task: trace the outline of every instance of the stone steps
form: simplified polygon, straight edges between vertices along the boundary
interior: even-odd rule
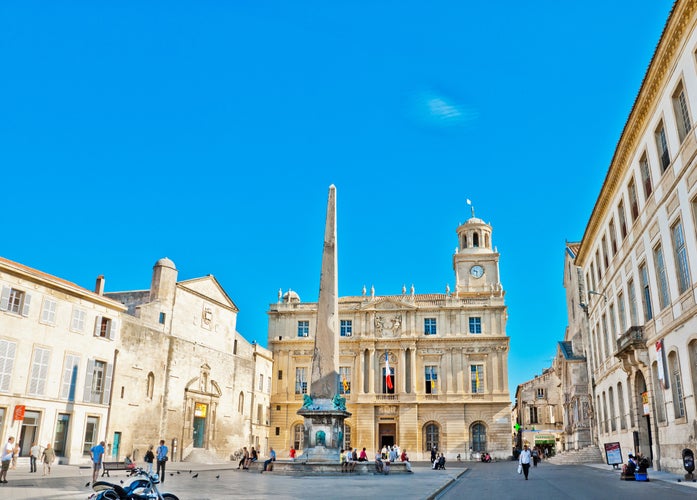
[[[599,449],[594,446],[590,446],[576,450],[571,450],[557,454],[553,457],[546,459],[547,462],[556,465],[574,465],[588,463],[602,463],[603,461],[602,455]]]

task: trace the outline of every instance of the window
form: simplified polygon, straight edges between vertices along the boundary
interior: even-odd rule
[[[88,416],[86,424],[84,441],[83,446],[83,454],[89,455],[93,446],[96,445],[98,437],[99,429],[99,418],[97,417]]]
[[[674,93],[672,98],[676,121],[677,128],[680,141],[682,142],[691,129],[691,123],[687,100],[682,81]]]
[[[431,424],[426,425],[424,430],[425,436],[424,442],[425,444],[425,451],[428,451],[439,448],[439,427],[435,424],[431,423]]]
[[[616,228],[615,227],[614,218],[610,221],[609,226],[610,240],[611,244],[612,254],[616,254],[617,250]]]
[[[607,243],[606,236],[603,236],[602,239],[601,244],[602,256],[604,265],[604,269],[607,269],[609,266],[609,260]]]
[[[621,237],[621,241],[622,240],[627,237],[626,216],[624,206],[624,202],[620,201],[618,208],[618,220]]]
[[[55,301],[46,297],[43,302],[41,318],[41,322],[52,325],[55,325],[56,309],[56,301]]]
[[[626,429],[627,425],[626,426],[625,404],[624,399],[623,388],[621,382],[618,382],[617,387],[617,396],[619,408],[619,412],[620,428],[622,430]]]
[[[642,296],[642,302],[644,313],[644,318],[645,322],[651,321],[652,317],[652,311],[650,291],[649,282],[649,278],[647,268],[645,263],[642,263],[639,268],[639,272],[641,280]]]
[[[79,364],[80,362],[80,357],[72,354],[66,354],[64,363],[60,398],[69,401],[75,401],[75,395]]]
[[[473,248],[478,248],[479,246],[479,234],[475,232],[472,236]]]
[[[303,448],[304,442],[304,424],[296,424],[293,431],[294,441],[293,446],[295,450],[299,450]]]
[[[652,370],[654,387],[661,389],[653,391],[656,399],[656,417],[659,422],[666,422],[665,407],[665,402],[663,396],[664,392],[660,385],[658,377],[657,363],[655,361],[652,365]],[[631,420],[630,425],[633,426],[634,422],[633,414],[630,410],[629,415]]]
[[[674,412],[676,419],[685,417],[685,409],[683,396],[682,383],[679,364],[676,352],[672,352],[669,356],[669,363],[671,374],[672,389]]]
[[[636,187],[633,178],[629,183],[628,188],[629,202],[631,219],[633,223],[638,217],[639,213],[638,199],[637,196]]]
[[[268,376],[267,379],[267,393],[271,393],[271,376]]]
[[[295,394],[307,394],[307,389],[306,368],[304,367],[296,367],[295,392]]]
[[[103,404],[108,404],[110,395],[112,374],[113,365],[106,363],[106,362],[93,359],[89,359],[88,361],[84,394],[84,401]]]
[[[663,173],[669,167],[670,163],[670,159],[667,142],[665,130],[662,120],[659,125],[655,131],[655,138],[657,150],[662,171]]]
[[[481,318],[479,317],[470,317],[469,320],[469,333],[472,334],[481,334],[482,330],[481,327]]]
[[[85,311],[75,308],[74,308],[72,313],[71,326],[71,330],[77,332],[83,332],[85,325]]]
[[[283,380],[283,372],[282,370],[278,370],[278,380]]]
[[[424,321],[424,333],[427,335],[435,335],[437,332],[436,318],[425,318]]]
[[[532,424],[537,424],[539,423],[538,418],[538,408],[533,406],[532,406],[530,407],[529,408],[529,423]]]
[[[35,395],[44,395],[45,391],[45,384],[48,373],[48,367],[50,352],[48,349],[39,348],[35,348],[34,351],[28,393]]]
[[[617,338],[617,328],[615,314],[614,304],[609,305],[609,317],[608,319],[609,321],[611,338],[613,339],[613,344],[615,339]]]
[[[544,388],[537,388],[536,391],[536,397],[539,399],[541,399],[545,397],[545,392]]]
[[[661,244],[660,244],[654,248],[654,262],[656,270],[658,285],[659,283],[659,306],[662,311],[669,303],[670,299],[666,272]]]
[[[634,285],[633,279],[628,282],[628,294],[630,311],[630,315],[631,325],[637,325],[639,324],[638,320],[637,303]]]
[[[244,414],[244,394],[242,391],[239,393],[238,400],[238,413],[242,414],[243,412]]]
[[[258,389],[259,391],[263,391],[263,386],[264,378],[263,374],[259,374],[259,380]]]
[[[154,374],[153,372],[149,372],[147,377],[146,388],[146,398],[151,399],[153,398],[154,392],[154,387],[155,379]]]
[[[307,320],[301,320],[299,321],[298,322],[298,337],[308,337],[309,335],[309,321]]]
[[[608,333],[606,316],[604,313],[601,318],[602,334],[604,340],[604,344],[605,356],[607,358],[611,355],[609,335]]]
[[[438,378],[436,366],[425,366],[425,390],[426,394],[437,394],[437,382]]]
[[[596,276],[594,263],[591,262],[590,267],[590,276],[592,289],[597,289],[596,282]]]
[[[645,200],[649,200],[648,199],[652,192],[652,185],[650,173],[650,169],[646,153],[644,153],[640,159],[639,164]]]
[[[679,293],[681,294],[687,290],[690,284],[690,279],[685,242],[683,233],[682,224],[679,219],[672,228],[672,235],[675,255],[675,259],[677,264],[676,273],[677,271]]]
[[[95,323],[95,327],[94,336],[114,340],[116,336],[116,321],[110,318],[102,316],[97,316]]]
[[[484,391],[483,365],[470,365],[471,379],[471,385],[472,393],[483,393]]]
[[[11,385],[11,379],[13,368],[13,364],[16,351],[16,343],[0,340],[0,392],[9,392]]]
[[[618,316],[620,328],[620,333],[624,333],[627,329],[626,318],[626,314],[624,298],[622,293],[619,293],[617,298],[618,312]]]
[[[263,417],[263,408],[261,404],[258,404],[257,407],[257,423],[260,424],[262,423]]]
[[[280,427],[275,427],[275,435],[278,436],[280,435]]]
[[[339,368],[340,382],[340,394],[351,394],[351,367],[344,366]]]
[[[166,317],[166,313],[162,312],[160,312],[159,315],[159,324],[165,324]]]
[[[340,320],[340,335],[343,337],[348,337],[352,336],[352,320]]]
[[[609,386],[608,392],[609,404],[610,414],[609,412],[610,423],[610,427],[612,431],[616,431],[616,417],[615,412],[614,395],[613,388]]]
[[[20,290],[8,287],[3,287],[0,297],[0,311],[5,311],[16,314],[20,314],[25,317],[28,316],[29,311],[29,307],[31,300],[31,296]]]

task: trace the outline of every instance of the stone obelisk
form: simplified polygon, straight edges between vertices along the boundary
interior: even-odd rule
[[[344,420],[352,415],[345,409],[345,399],[340,395],[339,384],[339,354],[337,250],[336,203],[336,188],[332,184],[329,189],[325,229],[323,253],[311,375],[310,394],[304,396],[304,403],[298,414],[304,417],[304,448],[302,458],[305,462],[339,462],[339,450],[343,447],[344,427]]]
[[[311,395],[313,399],[331,399],[338,393],[339,385],[339,344],[337,250],[336,210],[336,187],[332,184],[329,189],[326,217],[318,306],[311,376]]]

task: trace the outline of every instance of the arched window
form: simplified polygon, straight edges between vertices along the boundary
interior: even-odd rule
[[[659,422],[665,422],[666,418],[665,413],[665,404],[663,396],[664,392],[659,382],[658,375],[657,362],[652,363],[652,373],[654,386],[658,390],[653,391],[655,399],[656,411],[656,417]],[[633,413],[630,412],[631,422],[632,427],[634,423]]]
[[[473,424],[470,428],[471,442],[471,447],[473,452],[482,452],[486,451],[487,447],[487,441],[486,428],[484,424],[479,422]]]
[[[435,447],[437,450],[439,447],[439,429],[438,425],[433,423],[428,423],[424,428],[424,435],[425,451],[430,451]]]
[[[607,403],[607,396],[605,392],[602,393],[603,415],[603,419],[602,424],[603,432],[606,433],[609,431],[608,421],[609,417]]]
[[[343,445],[344,449],[348,449],[351,445],[351,428],[348,424],[344,424],[344,441]]]
[[[485,242],[484,245],[485,248],[490,248],[489,235],[487,234],[485,234],[484,237]]]
[[[472,236],[472,245],[474,248],[478,248],[479,246],[479,237],[478,233],[474,232]]]
[[[147,377],[146,396],[149,400],[153,398],[154,390],[154,376],[153,372],[149,372]]]
[[[244,396],[243,392],[240,392],[239,396],[238,405],[238,413],[242,414],[244,411]]]
[[[467,236],[465,235],[463,235],[462,240],[462,249],[467,248]]]
[[[293,446],[295,450],[299,450],[303,449],[304,433],[304,424],[296,424],[293,429],[293,435],[294,437],[293,442]]]
[[[670,379],[672,383],[672,390],[674,410],[675,419],[681,418],[685,417],[685,413],[682,384],[679,362],[676,351],[674,351],[669,356]]]
[[[609,409],[610,427],[612,431],[616,431],[616,418],[615,414],[614,395],[613,387],[609,387],[608,391],[609,403]]]

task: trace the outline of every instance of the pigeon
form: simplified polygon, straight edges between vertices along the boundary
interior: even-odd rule
[[[216,475],[216,479],[219,479],[220,477],[220,475]]]
[[[200,475],[197,473],[193,475],[192,478],[196,478]]]
[[[178,471],[175,473],[179,475],[180,473],[180,471]]]
[[[124,484],[124,481],[122,480],[120,480],[120,484]]]
[[[192,470],[189,470],[189,474],[193,473],[192,472]]]
[[[90,486],[90,482],[88,481],[85,485],[85,487],[89,487]]]
[[[174,474],[175,473],[170,473],[171,478]]]

